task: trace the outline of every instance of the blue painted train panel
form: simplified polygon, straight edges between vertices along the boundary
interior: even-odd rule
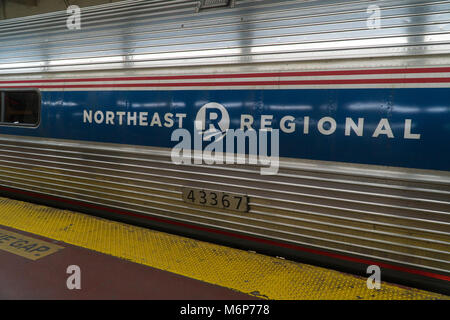
[[[88,141],[93,141],[172,148],[178,142],[171,140],[172,132],[180,127],[193,132],[198,111],[206,104],[214,102],[224,106],[227,114],[216,115],[221,111],[207,112],[205,116],[214,116],[205,120],[208,128],[208,120],[217,124],[222,117],[229,116],[228,129],[250,128],[267,128],[280,129],[280,156],[285,157],[426,169],[450,171],[450,88],[419,88],[385,89],[340,89],[208,90],[140,91],[42,91],[42,107],[41,122],[38,128],[0,127],[0,133]]]

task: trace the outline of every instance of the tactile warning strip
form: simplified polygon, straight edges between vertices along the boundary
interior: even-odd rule
[[[226,287],[255,296],[271,299],[448,299],[450,297],[415,289],[402,287],[382,282],[380,290],[368,290],[366,279],[322,268],[217,245],[99,218],[79,213],[42,206],[0,197],[0,225],[6,226],[114,256],[131,261],[221,286]]]

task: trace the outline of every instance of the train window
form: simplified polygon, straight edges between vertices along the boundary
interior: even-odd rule
[[[0,119],[0,124],[7,124],[31,126],[37,125],[39,121],[40,99],[38,92],[29,90],[31,91],[0,91],[1,96],[0,99],[1,106]]]

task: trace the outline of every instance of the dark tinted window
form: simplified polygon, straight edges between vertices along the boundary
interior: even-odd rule
[[[1,124],[12,124],[37,125],[39,121],[40,98],[38,93],[35,91],[0,91],[1,95]]]

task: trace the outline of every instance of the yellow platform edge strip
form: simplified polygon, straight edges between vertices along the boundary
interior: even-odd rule
[[[323,299],[336,300],[400,300],[449,299],[450,297],[416,289],[399,286],[382,282],[380,289],[367,289],[366,278],[355,276],[327,269],[222,246],[121,223],[70,211],[58,209],[0,197],[0,224],[9,227],[131,261],[137,263],[152,267],[267,299],[294,300],[316,300]]]

